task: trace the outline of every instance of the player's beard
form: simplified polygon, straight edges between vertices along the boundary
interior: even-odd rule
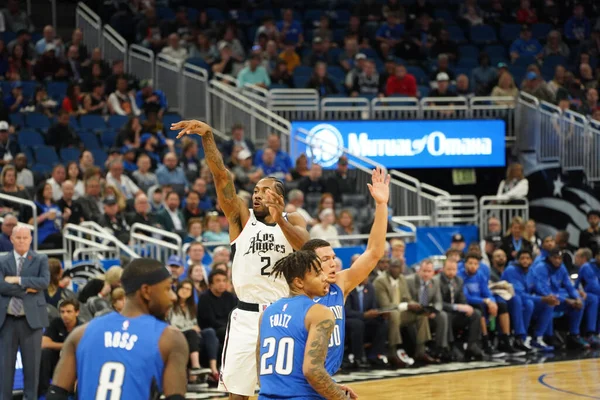
[[[254,215],[255,215],[257,219],[263,219],[270,215],[268,208],[262,205],[259,207],[257,207],[253,205],[253,207]]]

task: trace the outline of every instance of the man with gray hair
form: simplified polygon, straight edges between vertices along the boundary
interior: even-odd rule
[[[231,267],[231,253],[228,247],[224,246],[217,246],[213,251],[213,260],[212,258],[213,265],[219,263],[224,263],[229,267]]]
[[[163,159],[163,165],[159,166],[156,172],[157,178],[160,185],[180,185],[184,187],[188,187],[188,181],[186,177],[182,167],[178,165],[178,160],[177,155],[173,152],[168,152]]]
[[[123,174],[123,164],[121,158],[113,159],[109,164],[109,172],[106,177],[106,181],[108,185],[113,185],[120,189],[122,193],[128,200],[135,198],[136,194],[143,193],[139,188],[128,176]]]
[[[318,221],[312,218],[308,212],[303,208],[304,204],[304,194],[301,190],[297,189],[292,189],[288,194],[288,200],[289,202],[286,208],[286,212],[296,212],[302,216],[306,221],[309,226],[315,225]]]
[[[3,219],[2,224],[0,238],[0,252],[8,252],[13,250],[13,246],[10,238],[12,234],[14,228],[17,226],[18,222],[17,218],[11,214],[6,214]]]

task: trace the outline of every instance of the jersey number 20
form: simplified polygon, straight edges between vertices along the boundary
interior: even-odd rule
[[[265,353],[261,356],[260,375],[272,374],[274,369],[278,375],[290,375],[292,371],[293,367],[294,339],[290,337],[283,337],[278,341],[273,337],[268,337],[263,340],[262,348],[266,348]],[[272,359],[274,355],[276,356],[274,368]]]
[[[122,363],[114,362],[106,362],[102,367],[100,373],[96,395],[96,400],[121,400],[122,388],[124,381],[125,371],[125,367]]]

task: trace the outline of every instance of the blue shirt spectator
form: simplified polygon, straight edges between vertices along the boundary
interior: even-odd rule
[[[472,274],[468,274],[464,268],[461,272],[460,270],[458,274],[464,281],[463,290],[468,303],[478,305],[483,304],[484,300],[487,299],[495,303],[494,297],[488,287],[488,280],[482,270],[478,269],[476,273]]]
[[[512,44],[510,48],[510,53],[513,60],[519,57],[536,57],[542,52],[543,48],[539,41],[536,39],[531,37],[530,31],[526,36],[522,33],[521,37],[515,40]]]
[[[283,14],[283,20],[278,22],[276,25],[278,31],[280,32],[283,39],[285,41],[291,42],[297,45],[300,44],[303,38],[303,29],[301,24],[297,21],[293,20],[293,10],[290,9],[286,9]]]
[[[390,23],[389,21],[381,25],[381,27],[377,30],[376,35],[377,39],[381,38],[387,40],[391,39],[394,40],[400,40],[404,32],[404,25],[402,24]]]
[[[267,142],[267,148],[269,148],[274,152],[275,158],[274,163],[287,172],[291,171],[293,167],[292,161],[288,153],[281,150],[281,144],[279,136],[275,134],[273,134],[268,137]],[[254,159],[254,164],[259,167],[263,162],[263,154],[265,150],[261,149],[256,152]]]
[[[578,277],[574,285],[577,289],[580,283],[585,291],[585,292],[592,293],[600,296],[600,266],[596,260],[593,260],[582,265],[579,270]]]
[[[527,283],[532,288],[532,292],[540,296],[547,296],[553,294],[563,303],[567,298],[578,299],[581,298],[571,283],[567,268],[561,263],[557,268],[548,260],[534,266],[527,277]]]
[[[260,151],[261,157],[256,165],[258,168],[262,169],[264,176],[272,176],[278,179],[283,180],[291,180],[290,169],[286,163],[281,160],[278,160],[274,151],[270,148]]]
[[[590,21],[584,14],[585,11],[583,5],[577,4],[574,9],[573,15],[565,24],[564,30],[566,38],[570,40],[582,41],[589,38],[591,29]]]
[[[29,101],[24,97],[21,82],[14,82],[11,86],[11,91],[4,99],[4,105],[8,112],[12,113],[19,112],[23,108],[28,106]]]
[[[150,80],[143,80],[140,85],[141,89],[136,94],[135,99],[137,107],[142,110],[147,114],[150,112],[155,112],[158,114],[158,118],[161,119],[168,106],[167,100],[165,95],[162,91],[153,89]]]
[[[40,56],[45,52],[51,49],[53,49],[57,58],[61,57],[63,50],[63,46],[61,42],[56,40],[55,32],[53,26],[47,25],[43,31],[43,37],[36,42],[35,48],[37,55]]]
[[[158,167],[156,174],[158,181],[160,185],[184,185],[187,189],[188,183],[187,179],[183,170],[178,164],[177,156],[173,153],[167,153],[164,158],[163,161],[164,164]]]
[[[246,67],[242,69],[238,75],[237,82],[239,88],[244,87],[245,84],[249,84],[261,86],[267,88],[271,83],[269,76],[265,68],[260,65],[260,54],[253,53]]]

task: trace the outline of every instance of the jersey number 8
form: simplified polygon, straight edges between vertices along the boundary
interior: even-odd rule
[[[272,358],[276,353],[275,367],[274,369],[277,374],[282,375],[290,375],[292,371],[293,367],[294,339],[290,337],[283,337],[278,341],[273,337],[266,337],[263,342],[262,347],[267,348],[265,353],[261,356],[260,375],[273,374],[273,365]]]
[[[124,382],[125,371],[125,367],[122,363],[112,362],[106,362],[102,367],[100,373],[96,395],[96,400],[121,400],[122,387]]]

